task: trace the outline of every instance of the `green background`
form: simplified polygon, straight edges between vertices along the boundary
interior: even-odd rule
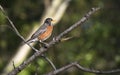
[[[101,7],[101,9],[92,16],[88,21],[65,36],[66,37],[70,37],[72,36],[73,38],[67,41],[59,43],[51,48],[50,49],[46,54],[53,62],[56,66],[58,68],[59,68],[74,61],[79,61],[80,64],[85,67],[92,68],[100,70],[110,70],[114,69],[119,68],[120,64],[120,1],[118,0],[71,0],[71,1],[67,9],[59,23],[55,26],[53,34],[51,38],[51,40],[53,36],[56,36],[63,31],[79,20],[85,13],[93,7]],[[37,22],[38,23],[42,15],[45,8],[44,5],[44,0],[0,0],[0,4],[3,6],[10,18],[14,23],[20,33],[25,37],[29,36],[27,35],[34,26]],[[9,23],[5,18],[1,11],[0,12],[0,73],[2,72],[5,67],[5,65],[9,62],[11,57],[15,54],[17,49],[20,45],[22,41],[12,30]],[[43,59],[38,59],[35,61],[18,75],[31,75],[35,74],[36,70],[36,66],[39,66],[39,72],[38,70],[39,75],[44,74],[53,70],[49,64]],[[68,70],[59,74],[60,75],[96,75],[98,74],[89,73],[81,71],[75,68],[72,68]],[[120,73],[116,73],[114,74],[108,74],[111,75],[120,75]],[[32,55],[33,51],[29,54],[29,56],[28,57]],[[103,74],[101,75],[105,75],[107,74]]]

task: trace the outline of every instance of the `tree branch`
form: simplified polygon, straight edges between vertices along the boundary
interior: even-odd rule
[[[0,6],[0,10],[1,8],[2,12],[7,20],[8,20],[13,29],[17,36],[18,35],[25,43],[26,41],[22,35],[21,37],[21,35],[18,31],[14,24],[13,23],[7,15],[5,11],[1,5]],[[30,44],[26,43],[27,45],[31,47],[34,51],[39,51],[36,49],[32,46]]]
[[[46,56],[44,54],[40,55],[51,65],[54,70],[56,70],[56,68],[52,61]]]
[[[72,67],[74,67],[78,68],[78,69],[83,71],[86,72],[94,73],[101,74],[114,73],[120,72],[120,69],[113,70],[107,71],[103,71],[91,69],[83,67],[79,64],[76,62],[72,62],[74,63],[69,64],[58,69],[54,71],[52,71],[44,75],[55,75],[68,69]]]
[[[59,22],[66,10],[69,5],[69,2],[72,0],[54,0],[50,1],[51,3],[49,7],[43,11],[42,17],[40,18],[40,22],[39,23],[41,24],[35,25],[34,26],[31,30],[29,35],[28,33],[28,35],[27,40],[31,35],[32,34],[33,34],[40,25],[42,25],[44,19],[48,17],[50,17],[56,20],[54,24],[54,25]],[[15,65],[18,65],[22,63],[26,58],[31,50],[31,48],[25,44],[24,45],[20,45],[17,50],[17,51],[14,56],[10,59],[10,61],[6,66],[4,69],[2,74],[6,75],[7,74],[13,69],[12,62],[13,60],[15,63]],[[33,43],[29,45],[33,46],[36,45],[34,44],[36,43]]]
[[[63,32],[54,39],[56,40],[52,40],[52,41],[48,43],[47,48],[41,47],[39,51],[36,52],[29,58],[17,67],[8,74],[9,75],[15,75],[21,71],[29,64],[33,61],[38,57],[42,55],[40,54],[42,54],[48,50],[48,48],[49,48],[58,42],[59,42],[59,41],[63,36],[67,34],[78,26],[84,23],[85,23],[86,20],[93,14],[101,8],[92,8],[89,12],[85,14],[86,15],[81,18],[83,19],[81,19],[70,27]]]

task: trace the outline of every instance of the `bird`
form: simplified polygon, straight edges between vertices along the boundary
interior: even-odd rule
[[[31,38],[26,41],[26,43],[30,44],[31,43],[38,41],[44,44],[45,44],[44,41],[48,39],[51,35],[53,31],[53,26],[52,22],[56,21],[51,18],[46,18],[42,26],[40,26],[36,32],[32,34]]]

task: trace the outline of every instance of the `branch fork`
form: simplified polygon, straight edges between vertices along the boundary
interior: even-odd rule
[[[35,52],[34,54],[21,64],[17,67],[14,66],[14,69],[15,70],[13,70],[9,73],[7,74],[10,75],[15,75],[19,73],[21,71],[26,67],[38,57],[43,55],[47,50],[48,52],[48,49],[57,43],[61,41],[58,41],[65,35],[67,34],[74,29],[79,26],[86,22],[86,19],[87,21],[90,17],[92,15],[101,8],[98,7],[96,8],[92,8],[89,12],[84,15],[86,16],[84,16],[77,22],[71,26],[61,33],[50,42],[48,43],[47,48],[43,47],[42,47],[38,50],[37,50],[33,47],[30,45],[26,43],[26,44],[32,48]],[[56,68],[52,62],[46,57],[44,58],[51,64],[55,71],[50,72],[44,75],[54,75],[59,73],[72,67],[76,67],[80,70],[87,72],[96,73],[113,73],[120,72],[120,69],[113,70],[109,71],[102,71],[91,69],[86,68],[81,66],[81,65],[76,62],[74,62],[65,66],[61,67],[62,68],[56,69]],[[25,40],[20,34],[13,23],[5,13],[5,12],[1,5],[0,4],[0,8],[4,14],[6,18],[9,22],[14,30],[14,31],[25,43]],[[14,63],[12,64],[14,65]]]

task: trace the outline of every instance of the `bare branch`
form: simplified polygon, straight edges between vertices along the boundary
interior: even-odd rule
[[[93,73],[104,74],[111,73],[115,73],[120,72],[120,69],[111,70],[107,71],[98,70],[86,68],[81,66],[81,65],[77,63],[73,64],[76,65],[74,66],[81,70],[87,72]]]
[[[25,43],[26,41],[23,36],[22,37],[13,23],[7,15],[5,11],[1,5],[0,4],[0,9],[1,9],[4,15],[9,22],[17,36],[19,36]],[[31,47],[34,51],[38,51],[38,50],[34,48],[34,47],[27,43],[27,45]]]
[[[58,69],[54,71],[52,71],[44,75],[55,75],[68,69],[72,67],[77,67],[78,69],[83,71],[86,72],[94,73],[101,74],[114,73],[120,72],[120,69],[113,70],[107,71],[103,71],[91,69],[83,67],[79,64],[76,62],[72,62],[74,63],[69,64]]]
[[[81,18],[83,19],[81,19],[70,27],[63,32],[54,39],[56,40],[52,40],[52,41],[48,43],[47,48],[41,47],[39,51],[34,53],[32,56],[25,61],[23,61],[25,62],[21,64],[9,73],[8,75],[15,75],[21,71],[29,64],[33,61],[38,57],[42,55],[40,54],[42,54],[48,50],[48,48],[49,48],[58,42],[59,42],[59,41],[63,36],[67,34],[78,26],[84,23],[85,23],[86,20],[93,14],[101,8],[93,8],[87,13],[86,14],[86,15]]]
[[[89,12],[84,15],[86,16],[84,16],[77,22],[71,26],[63,32],[58,36],[56,37],[56,41],[59,41],[61,38],[62,37],[77,27],[83,24],[83,22],[84,24],[86,20],[94,13],[101,8],[98,8],[100,7],[96,8],[92,8]],[[52,43],[52,42],[51,41],[51,43]]]
[[[67,37],[63,38],[60,39],[61,42],[67,41],[73,38],[72,35],[71,37]]]
[[[70,68],[76,64],[76,62],[75,62],[73,63],[72,63],[68,65],[62,67],[54,71],[50,72],[44,75],[56,75],[57,74]]]
[[[52,61],[47,57],[43,54],[42,53],[42,58],[43,56],[45,60],[48,61],[48,62],[52,67],[55,71],[56,69],[56,68]]]

